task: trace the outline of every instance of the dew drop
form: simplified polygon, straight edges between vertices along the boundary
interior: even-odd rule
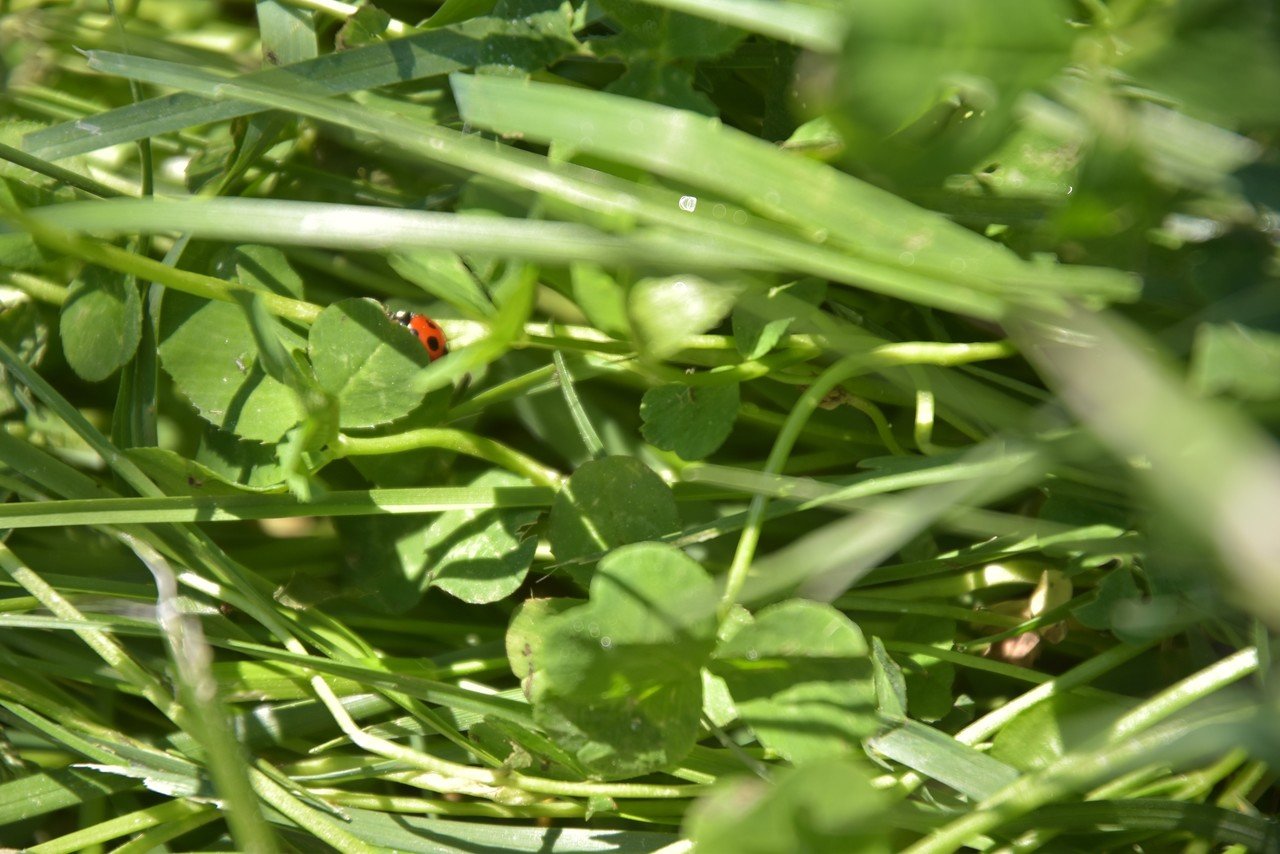
[[[611,649],[613,645],[612,640],[609,636],[604,636],[599,641],[601,648],[606,649],[606,650]]]
[[[688,212],[694,212],[698,202],[697,197],[686,195],[680,197],[678,205],[681,210]]]

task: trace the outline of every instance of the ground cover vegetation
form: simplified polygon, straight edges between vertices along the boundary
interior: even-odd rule
[[[457,851],[624,852],[1275,851],[1280,728],[1271,652],[1280,614],[1280,281],[1278,274],[1280,23],[1274,4],[1249,0],[902,0],[458,0],[348,4],[336,0],[0,2],[0,530],[0,843],[33,851]]]

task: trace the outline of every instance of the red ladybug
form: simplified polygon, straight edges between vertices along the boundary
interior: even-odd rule
[[[409,311],[402,310],[391,313],[391,319],[413,331],[428,353],[430,360],[434,361],[447,353],[447,337],[440,325],[427,316]]]

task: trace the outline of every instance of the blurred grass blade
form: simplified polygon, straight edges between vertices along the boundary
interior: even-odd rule
[[[1037,452],[1020,448],[990,459],[975,459],[963,453],[948,453],[918,460],[918,465],[904,466],[902,471],[875,471],[854,476],[843,483],[832,483],[811,479],[766,474],[752,470],[707,464],[691,465],[682,471],[682,479],[689,482],[709,484],[801,502],[798,509],[808,509],[825,506],[859,509],[857,501],[867,497],[897,491],[968,480],[996,477],[1007,473],[1011,467],[1032,462]],[[915,463],[917,458],[905,458]]]
[[[1079,418],[1091,427],[1120,458],[1144,460],[1138,471],[1168,512],[1213,543],[1227,571],[1242,591],[1241,605],[1275,627],[1280,626],[1280,526],[1275,525],[1275,513],[1280,504],[1280,448],[1237,412],[1210,401],[1197,400],[1152,357],[1136,331],[1115,320],[1077,310],[1069,319],[1021,323],[1018,331],[1026,352]]]
[[[156,620],[165,640],[180,702],[186,706],[186,724],[182,727],[195,736],[202,749],[205,771],[211,778],[218,795],[225,806],[227,823],[235,840],[247,850],[270,852],[278,850],[274,834],[265,822],[261,806],[250,782],[248,757],[230,727],[227,708],[211,672],[212,652],[205,638],[201,622],[193,615],[183,613],[177,581],[167,560],[155,549],[137,537],[123,533],[120,537],[152,574],[156,589]]]
[[[772,0],[641,0],[646,4],[685,13],[732,26],[802,47],[820,53],[835,53],[841,48],[847,18],[835,10],[818,5]]]
[[[1078,293],[1083,274],[1107,297],[1134,293],[1133,277],[1111,270],[1093,269],[1084,274],[1060,267],[1037,267],[1024,262],[1006,248],[888,192],[821,163],[789,153],[714,120],[688,112],[605,93],[504,78],[455,74],[450,78],[462,114],[470,124],[543,142],[556,142],[687,183],[692,194],[700,187],[740,202],[760,216],[796,227],[816,244],[830,240],[855,256],[889,267],[902,268],[934,277],[941,287],[965,286],[1019,304],[1053,306],[1050,292]],[[715,217],[718,206],[711,204],[709,214]]]
[[[1071,751],[1043,768],[1021,776],[1016,781],[906,849],[911,854],[943,854],[961,849],[966,842],[1061,798],[1067,793],[1087,791],[1102,782],[1142,768],[1160,764],[1177,765],[1206,760],[1241,743],[1241,739],[1261,737],[1261,732],[1274,729],[1270,721],[1264,722],[1257,706],[1247,703],[1232,704],[1227,710],[1211,711],[1138,734],[1117,744],[1108,744],[1096,749]]]
[[[100,234],[167,233],[182,231],[199,238],[369,250],[422,248],[472,252],[551,263],[579,260],[607,264],[659,263],[674,268],[710,268],[767,269],[773,266],[768,259],[655,230],[644,230],[625,236],[610,235],[584,225],[502,217],[477,217],[446,213],[280,200],[221,198],[184,200],[121,199],[111,203],[70,203],[29,210],[34,219],[72,231]]]
[[[1208,804],[1180,802],[1155,798],[1136,798],[1127,800],[1093,801],[1076,804],[1056,804],[1042,807],[1023,820],[1010,825],[1009,831],[1049,828],[1073,831],[1085,830],[1099,832],[1120,828],[1130,831],[1145,831],[1190,834],[1199,842],[1214,846],[1238,846],[1247,851],[1259,852],[1280,850],[1280,823],[1273,817],[1249,814]]]
[[[800,585],[804,596],[826,602],[834,599],[925,527],[957,508],[992,501],[1035,482],[1044,472],[1045,460],[1038,454],[1007,456],[1010,450],[1003,441],[993,440],[969,452],[967,463],[991,463],[994,469],[982,477],[937,484],[881,500],[861,512],[818,529],[752,564],[742,595],[742,602],[757,602],[771,599],[788,589]]]

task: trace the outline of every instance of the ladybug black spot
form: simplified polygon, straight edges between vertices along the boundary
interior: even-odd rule
[[[437,336],[432,335],[427,338],[427,346],[429,350],[434,351],[441,349],[441,342]]]

